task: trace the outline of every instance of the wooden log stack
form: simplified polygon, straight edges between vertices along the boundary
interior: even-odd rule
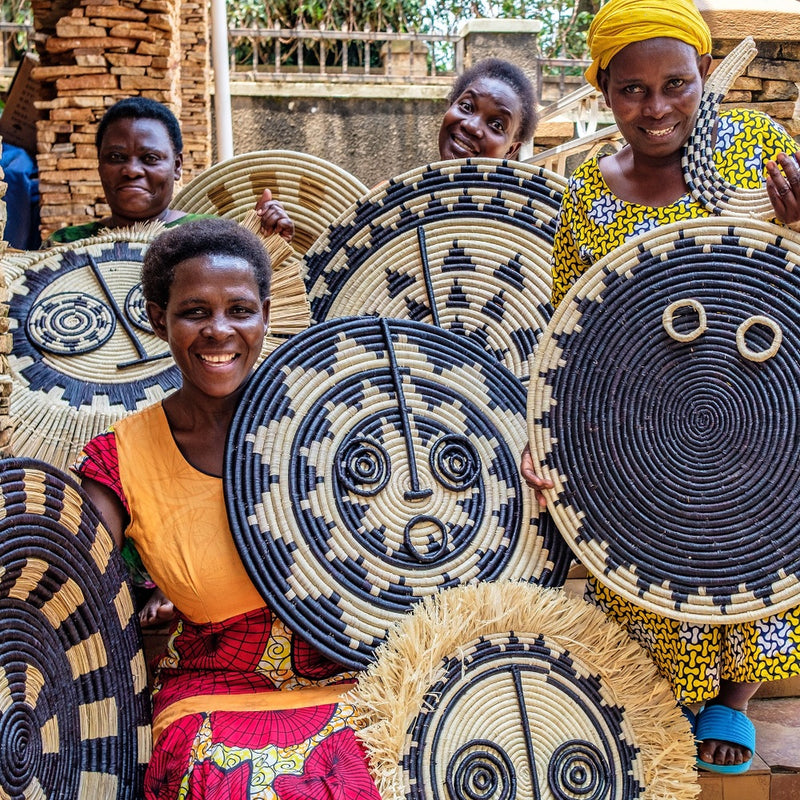
[[[37,103],[44,117],[37,124],[37,157],[40,181],[42,238],[60,227],[98,219],[108,213],[97,170],[95,139],[96,126],[106,109],[120,99],[139,94],[167,104],[179,116],[186,141],[184,176],[190,178],[210,165],[210,131],[208,38],[208,12],[204,4],[165,0],[83,0],[57,4],[44,0],[32,0],[40,62],[32,75],[42,86],[45,99]]]

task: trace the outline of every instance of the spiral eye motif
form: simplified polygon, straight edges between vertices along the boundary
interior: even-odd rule
[[[129,291],[125,299],[124,307],[125,313],[132,323],[139,329],[148,333],[153,333],[146,311],[146,306],[141,283],[137,283]]]
[[[342,447],[336,463],[336,472],[341,483],[349,491],[364,496],[373,496],[384,488],[391,474],[391,467],[389,457],[385,449],[376,441],[365,438],[353,438]]]
[[[480,471],[480,458],[476,449],[466,436],[455,434],[442,436],[431,449],[430,456],[430,465],[434,475],[447,488],[454,491],[461,491],[473,485],[479,477]]]
[[[514,796],[515,792],[516,779],[514,767],[507,753],[501,748],[489,741],[477,740],[465,745],[455,752],[447,768],[446,783],[450,797],[466,800],[508,800]]]
[[[116,325],[113,313],[105,303],[84,293],[74,292],[62,292],[38,301],[32,306],[26,322],[26,328],[31,341],[42,351],[60,355],[76,355],[90,352],[100,347],[113,335]]]
[[[601,800],[607,796],[610,784],[608,765],[603,755],[597,747],[586,741],[571,741],[562,744],[554,750],[549,762],[548,771],[548,784],[555,800]]]

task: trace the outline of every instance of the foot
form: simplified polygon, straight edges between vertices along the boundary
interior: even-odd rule
[[[698,766],[714,771],[734,773],[747,771],[752,760],[755,743],[755,731],[744,711],[730,707],[720,703],[706,705],[698,714],[695,735],[698,740]]]

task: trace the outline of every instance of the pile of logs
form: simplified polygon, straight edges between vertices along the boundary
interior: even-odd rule
[[[123,97],[143,95],[167,104],[180,119],[185,140],[185,177],[190,178],[210,165],[210,125],[208,37],[208,4],[170,0],[80,0],[72,3],[32,0],[40,62],[32,76],[40,83],[45,99],[37,103],[43,118],[37,124],[37,143],[43,237],[62,226],[90,221],[107,213],[98,174],[94,140],[97,123],[107,107]]]

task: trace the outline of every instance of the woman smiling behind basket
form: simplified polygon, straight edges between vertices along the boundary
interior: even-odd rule
[[[353,729],[353,708],[339,699],[352,676],[290,630],[266,606],[246,573],[227,522],[222,473],[226,436],[238,401],[260,354],[269,316],[270,263],[259,238],[230,220],[201,219],[162,233],[150,246],[144,258],[142,282],[148,316],[155,334],[167,342],[183,379],[180,388],[165,399],[117,422],[112,430],[88,442],[76,469],[118,546],[128,537],[134,541],[146,568],[173,601],[178,613],[154,678],[154,749],[145,778],[145,799],[245,800],[257,796],[294,800],[321,797],[343,800],[379,800]]]
[[[585,77],[601,91],[627,144],[617,154],[589,159],[571,177],[563,199],[553,251],[553,305],[557,305],[585,269],[630,238],[667,223],[710,215],[689,193],[681,165],[682,150],[693,129],[710,65],[711,36],[708,28],[690,0],[666,3],[649,0],[612,0],[596,15],[587,37],[593,61]],[[698,766],[716,771],[741,772],[749,767],[755,744],[755,731],[745,712],[760,681],[777,679],[800,673],[800,607],[753,623],[726,626],[698,625],[671,620],[633,605],[590,577],[587,594],[646,647],[684,705],[705,702],[697,717]],[[737,109],[720,114],[713,154],[715,167],[726,181],[741,188],[761,188],[765,179],[777,222],[792,223],[800,219],[800,173],[795,142],[764,114]],[[544,502],[541,490],[554,485],[536,474],[529,450],[522,457],[522,474]]]
[[[98,126],[95,139],[98,161],[98,172],[110,213],[100,220],[59,229],[50,236],[47,245],[66,243],[95,236],[102,230],[122,227],[158,220],[170,227],[198,217],[170,207],[176,182],[180,179],[183,166],[183,144],[179,121],[168,107],[152,99],[136,96],[120,100],[106,111]],[[289,242],[293,238],[294,226],[280,203],[273,199],[269,190],[265,189],[256,206],[264,236],[278,233]]]
[[[443,117],[438,140],[440,159],[457,159],[481,157],[504,159],[516,159],[523,143],[532,137],[537,122],[535,94],[531,82],[520,68],[509,62],[493,57],[479,62],[456,79],[448,97],[449,106]]]

